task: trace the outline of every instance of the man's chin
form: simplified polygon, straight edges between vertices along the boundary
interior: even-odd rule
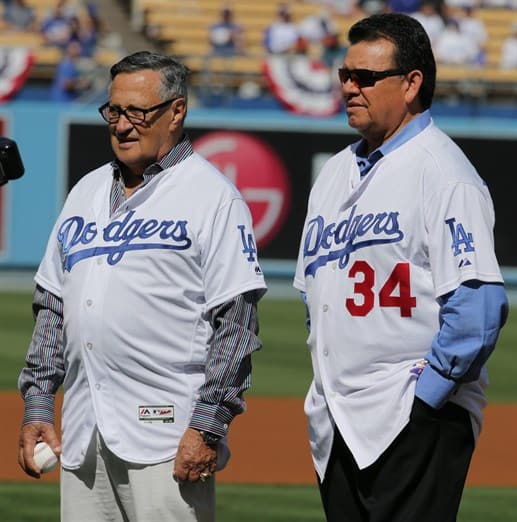
[[[348,114],[348,125],[352,128],[359,132],[361,132],[361,127],[362,127],[361,123],[359,119],[353,115]]]
[[[142,161],[140,157],[140,152],[135,145],[135,143],[126,142],[118,144],[113,148],[115,154],[119,160],[127,165],[133,164],[139,161]]]

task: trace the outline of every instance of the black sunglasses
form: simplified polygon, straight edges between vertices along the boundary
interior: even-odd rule
[[[401,69],[393,69],[382,71],[374,71],[367,69],[353,69],[339,68],[338,71],[339,78],[342,84],[344,84],[349,80],[357,87],[361,88],[373,86],[378,81],[388,77],[407,74]]]
[[[165,101],[146,109],[135,107],[128,107],[124,109],[118,106],[112,105],[108,102],[107,102],[97,109],[102,117],[107,123],[114,124],[118,122],[122,114],[133,124],[140,124],[144,123],[147,114],[162,108],[178,99],[180,97],[175,97]]]

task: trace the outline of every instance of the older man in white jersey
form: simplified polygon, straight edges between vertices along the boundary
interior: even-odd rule
[[[215,515],[214,473],[227,462],[226,438],[232,418],[245,410],[244,392],[250,385],[251,353],[260,348],[256,304],[266,288],[257,258],[249,210],[238,191],[218,170],[193,151],[183,126],[187,111],[187,68],[169,57],[141,51],[123,59],[112,67],[109,100],[98,110],[107,123],[115,160],[85,175],[71,191],[56,222],[35,279],[37,285],[33,303],[37,324],[18,385],[26,403],[20,439],[19,463],[28,474],[39,478],[40,472],[33,459],[34,444],[44,439],[61,458],[61,518],[62,522],[103,521],[160,522],[214,521]],[[54,397],[60,386],[64,389],[61,443],[54,427]]]
[[[339,74],[348,122],[363,138],[335,155],[323,167],[311,192],[294,283],[306,300],[310,324],[309,346],[315,375],[304,404],[309,420],[311,449],[328,522],[454,522],[475,442],[480,429],[487,381],[485,363],[493,349],[507,313],[507,302],[493,244],[494,213],[488,188],[459,148],[433,124],[429,111],[434,91],[436,68],[428,36],[418,20],[402,14],[380,14],[358,21],[349,31],[350,45]]]

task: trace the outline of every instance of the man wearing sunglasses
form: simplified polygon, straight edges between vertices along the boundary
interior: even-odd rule
[[[107,125],[115,160],[86,175],[73,188],[56,223],[35,279],[37,284],[33,306],[37,323],[19,384],[26,406],[20,438],[19,463],[28,474],[39,479],[41,471],[33,460],[35,443],[44,439],[61,458],[61,521],[66,522],[168,522],[211,521],[215,519],[215,472],[223,467],[230,456],[225,442],[231,420],[245,410],[244,392],[250,386],[251,354],[262,346],[258,337],[257,302],[266,289],[258,262],[249,210],[238,191],[217,169],[195,153],[183,127],[187,111],[187,68],[169,57],[142,51],[125,58],[112,67],[109,99],[99,110]],[[61,443],[54,427],[54,397],[61,384],[64,389]]]
[[[315,375],[304,405],[309,419],[311,449],[327,520],[333,522],[454,522],[475,443],[481,427],[487,377],[485,365],[506,318],[508,306],[493,244],[494,211],[488,188],[460,149],[434,124],[429,111],[434,93],[436,69],[429,39],[420,23],[404,14],[378,14],[356,22],[349,31],[350,45],[339,74],[347,121],[362,137],[330,159],[323,167],[310,194],[294,284],[301,291],[307,306],[310,350]]]

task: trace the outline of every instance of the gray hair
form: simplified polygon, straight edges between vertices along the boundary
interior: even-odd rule
[[[159,71],[161,74],[161,85],[159,90],[159,94],[164,100],[178,96],[185,98],[187,101],[187,81],[190,71],[186,66],[171,57],[157,53],[148,51],[139,51],[123,58],[112,66],[110,70],[111,80],[121,73],[130,73],[145,70]]]

